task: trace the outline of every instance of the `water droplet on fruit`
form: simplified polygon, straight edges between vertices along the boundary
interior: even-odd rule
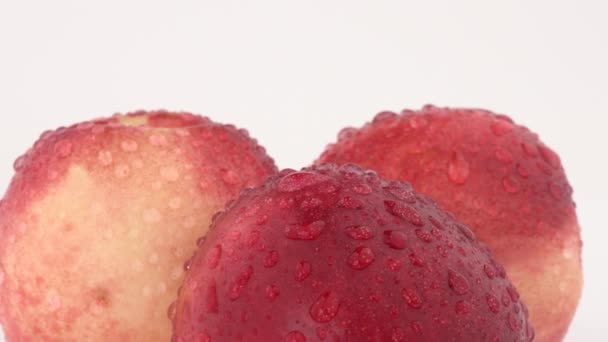
[[[214,269],[219,265],[221,258],[222,252],[222,248],[219,244],[215,246],[208,252],[206,260],[207,260],[207,265],[210,269]]]
[[[507,293],[503,293],[502,297],[501,298],[502,302],[505,307],[507,307],[511,304],[511,300],[509,295]]]
[[[555,169],[559,168],[561,163],[559,158],[556,153],[544,145],[540,144],[538,144],[538,149],[544,161],[548,163],[550,165]]]
[[[280,292],[279,288],[275,285],[268,285],[266,288],[266,294],[269,300],[272,301],[277,298],[280,294]]]
[[[387,230],[383,232],[383,242],[391,248],[396,249],[405,249],[407,244],[407,237],[405,233],[401,231]]]
[[[306,342],[307,340],[304,334],[299,331],[292,331],[288,333],[283,340],[283,342]]]
[[[419,227],[424,226],[424,222],[416,209],[405,204],[392,201],[384,201],[385,206],[388,212],[393,215],[401,218],[405,219],[414,225]]]
[[[494,295],[487,293],[485,297],[488,308],[494,313],[498,313],[500,308],[500,304],[498,300]]]
[[[279,253],[275,250],[268,252],[265,258],[264,259],[264,267],[267,268],[271,268],[275,266],[278,263],[279,259]]]
[[[174,182],[178,180],[180,176],[178,171],[176,167],[172,166],[165,166],[161,167],[160,172],[161,177],[167,181],[172,182]]]
[[[382,188],[387,191],[397,198],[402,200],[409,204],[413,204],[416,203],[416,198],[414,193],[411,189],[407,187],[402,183],[398,183],[394,182],[389,186]]]
[[[461,154],[454,152],[448,164],[447,173],[449,180],[455,184],[460,185],[466,183],[470,173],[469,164],[464,158]]]
[[[465,301],[461,300],[462,301],[458,301],[455,306],[455,312],[460,315],[465,315],[469,313],[471,309],[469,303]]]
[[[389,111],[383,111],[375,115],[372,121],[373,123],[377,123],[393,119],[397,117],[397,114],[393,112]]]
[[[172,302],[167,311],[167,316],[169,319],[169,320],[173,321],[176,316],[177,311],[177,307],[176,302]]]
[[[326,323],[332,320],[338,313],[340,305],[340,301],[336,293],[331,290],[328,290],[321,294],[321,295],[311,307],[309,313],[313,320],[320,323]]]
[[[296,172],[288,175],[284,177],[279,181],[278,186],[278,190],[281,192],[293,192],[331,180],[329,177],[321,174],[309,172]]]
[[[361,246],[356,248],[354,252],[350,255],[347,261],[348,265],[352,268],[356,270],[362,270],[368,267],[375,259],[375,255],[371,249],[367,247]]]
[[[412,252],[411,254],[410,252],[409,258],[413,265],[419,267],[423,267],[425,266],[425,262],[423,258],[418,254],[414,252]]]
[[[489,279],[492,279],[497,276],[497,272],[496,272],[495,268],[488,264],[485,264],[483,267],[485,273]]]
[[[124,164],[121,164],[115,167],[114,174],[115,174],[117,178],[125,178],[129,176],[130,174],[130,168],[128,165]]]
[[[549,191],[552,196],[557,200],[561,200],[563,195],[563,192],[561,188],[556,184],[552,182],[550,182],[549,185]]]
[[[312,271],[312,268],[310,263],[305,261],[301,261],[296,265],[295,278],[298,281],[302,281],[309,277]]]
[[[306,225],[290,225],[286,227],[284,232],[287,238],[295,240],[315,240],[320,236],[324,229],[326,224],[325,221],[320,220]]]
[[[467,294],[469,291],[469,285],[467,281],[464,277],[457,273],[449,269],[448,274],[448,282],[449,286],[456,294],[461,295]]]
[[[521,323],[520,321],[516,316],[511,313],[509,313],[508,318],[508,322],[509,328],[513,331],[519,331],[521,328]]]
[[[121,142],[121,147],[123,151],[128,152],[133,152],[137,151],[138,147],[138,145],[136,141],[130,140],[125,140]]]
[[[509,133],[515,128],[513,124],[512,123],[505,120],[499,119],[495,121],[490,126],[493,133],[497,136],[502,136]]]
[[[519,182],[513,177],[509,175],[506,176],[502,178],[502,185],[504,190],[509,193],[516,193],[519,191],[520,187]]]
[[[520,164],[520,165],[517,166],[517,171],[520,176],[524,178],[527,178],[530,174],[530,173],[529,169],[525,166]]]
[[[55,144],[54,148],[56,155],[60,158],[64,158],[69,157],[72,153],[72,147],[73,147],[72,143],[66,140],[60,140]]]
[[[23,167],[25,160],[25,155],[21,155],[23,156],[20,156],[15,160],[13,164],[13,168],[16,172],[20,171]]]
[[[425,230],[421,229],[416,229],[415,232],[416,236],[421,240],[424,242],[428,243],[433,241],[433,239],[432,234]]]
[[[415,290],[411,288],[404,288],[401,293],[403,298],[408,306],[415,309],[420,309],[422,306],[422,301],[416,290]]]
[[[392,271],[398,271],[402,268],[402,264],[401,261],[392,257],[388,257],[390,258],[387,258],[386,263],[387,267]]]
[[[359,183],[355,185],[354,184],[353,191],[359,194],[366,195],[371,193],[372,192],[372,188],[368,185],[364,183]]]
[[[111,151],[103,150],[98,152],[98,159],[101,164],[105,166],[107,166],[111,164],[113,160]]]
[[[469,227],[461,224],[456,224],[456,226],[461,233],[465,235],[465,236],[468,240],[472,241],[476,239],[475,235]]]
[[[217,286],[215,280],[212,279],[209,283],[208,287],[207,288],[205,306],[206,304],[206,309],[207,313],[218,313],[219,309],[219,304],[217,292]]]
[[[520,296],[516,289],[511,286],[509,286],[508,288],[507,286],[507,291],[513,303],[515,303],[519,300]]]
[[[359,200],[350,196],[345,196],[338,201],[338,206],[347,209],[358,209],[362,207],[363,203]]]
[[[240,178],[238,174],[232,170],[222,169],[221,171],[221,175],[223,182],[229,185],[234,185],[239,184],[240,180]]]
[[[513,157],[511,153],[508,151],[504,149],[498,149],[495,151],[495,155],[496,159],[506,164],[508,164],[512,162],[513,161]]]
[[[353,226],[345,228],[345,233],[351,238],[355,240],[368,240],[373,238],[374,236],[373,232],[369,227],[365,226]]]
[[[233,301],[239,298],[244,288],[247,284],[253,274],[253,270],[252,266],[248,265],[241,272],[234,281],[230,287],[229,292],[229,299],[233,300]]]

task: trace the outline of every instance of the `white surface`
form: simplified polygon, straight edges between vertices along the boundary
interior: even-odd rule
[[[361,125],[381,109],[417,108],[426,103],[441,105],[483,107],[505,113],[539,133],[543,140],[559,152],[573,186],[584,237],[585,289],[583,299],[567,341],[607,341],[608,333],[605,315],[608,304],[608,285],[605,268],[608,252],[604,210],[608,207],[607,115],[608,101],[608,4],[604,1],[354,1],[166,1],[14,1],[0,0],[0,189],[4,189],[12,175],[12,161],[27,149],[43,130],[117,112],[161,108],[190,110],[249,129],[267,148],[280,167],[300,168],[315,159],[327,142],[334,141],[338,130],[347,125]]]

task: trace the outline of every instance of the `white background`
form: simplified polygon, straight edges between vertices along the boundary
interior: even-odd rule
[[[161,108],[192,111],[248,129],[268,150],[280,167],[300,168],[313,161],[344,125],[361,125],[382,109],[418,108],[424,104],[483,107],[504,113],[535,130],[547,144],[559,152],[573,187],[583,230],[585,279],[584,296],[567,341],[607,341],[608,280],[604,269],[608,256],[608,232],[604,223],[608,189],[607,133],[608,83],[608,4],[604,1],[450,1],[226,1],[65,1],[0,1],[0,190],[5,188],[12,175],[12,161],[27,149],[43,130],[117,112]]]

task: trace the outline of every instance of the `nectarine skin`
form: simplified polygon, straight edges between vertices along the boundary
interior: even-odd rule
[[[430,199],[413,191],[410,184],[384,180],[353,165],[341,166],[321,165],[299,171],[284,170],[262,186],[246,192],[216,219],[205,240],[187,265],[188,271],[176,303],[168,310],[174,324],[173,342],[206,341],[336,341],[431,341],[438,342],[461,341],[530,341],[535,334],[527,319],[527,311],[501,266],[495,262],[486,246],[478,242],[470,231],[441,209]]]
[[[502,263],[528,306],[538,341],[561,341],[575,312],[582,288],[581,248],[580,230],[571,196],[572,192],[558,155],[540,141],[537,135],[526,128],[516,124],[508,117],[477,109],[442,108],[427,106],[419,111],[404,110],[401,114],[384,112],[360,129],[345,129],[340,133],[338,143],[328,146],[318,162],[359,163],[364,167],[374,169],[383,177],[411,182],[415,189],[430,196],[459,219],[470,226],[479,239],[490,246],[497,260]]]
[[[0,319],[8,341],[161,341],[170,339],[171,326],[165,313],[183,277],[183,264],[194,250],[196,238],[205,234],[213,214],[245,187],[254,186],[276,171],[274,164],[261,147],[243,131],[229,125],[217,124],[206,118],[186,113],[157,112],[139,112],[91,121],[45,133],[26,154],[15,162],[16,173],[0,206]]]

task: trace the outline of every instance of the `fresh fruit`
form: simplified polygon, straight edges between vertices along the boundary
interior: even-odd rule
[[[477,242],[467,227],[457,222],[428,198],[413,191],[408,183],[383,181],[372,172],[365,172],[353,165],[342,166],[322,165],[297,171],[284,170],[259,188],[246,191],[216,219],[205,240],[187,265],[188,272],[176,302],[168,309],[174,325],[173,341],[482,341],[531,341],[534,332],[527,320],[527,310],[500,265],[496,263],[485,246]]]
[[[530,309],[531,320],[536,330],[538,341],[561,341],[575,312],[582,288],[581,249],[580,230],[571,196],[572,190],[567,180],[559,157],[526,128],[515,124],[508,117],[477,109],[455,109],[427,106],[419,111],[404,110],[401,115],[385,112],[360,129],[347,129],[342,132],[337,143],[328,147],[318,162],[358,163],[367,168],[373,168],[383,177],[411,182],[415,189],[433,198],[443,207],[455,214],[458,219],[469,225],[479,239],[489,245],[497,260],[502,263]]]
[[[213,214],[245,187],[258,184],[275,171],[273,162],[248,134],[229,125],[216,124],[205,118],[186,113],[138,112],[84,123],[44,133],[31,150],[15,162],[16,173],[0,207],[0,318],[8,341],[161,341],[170,339],[171,325],[166,316],[166,309],[173,299],[183,276],[183,264],[194,250],[193,239],[205,234]]]

